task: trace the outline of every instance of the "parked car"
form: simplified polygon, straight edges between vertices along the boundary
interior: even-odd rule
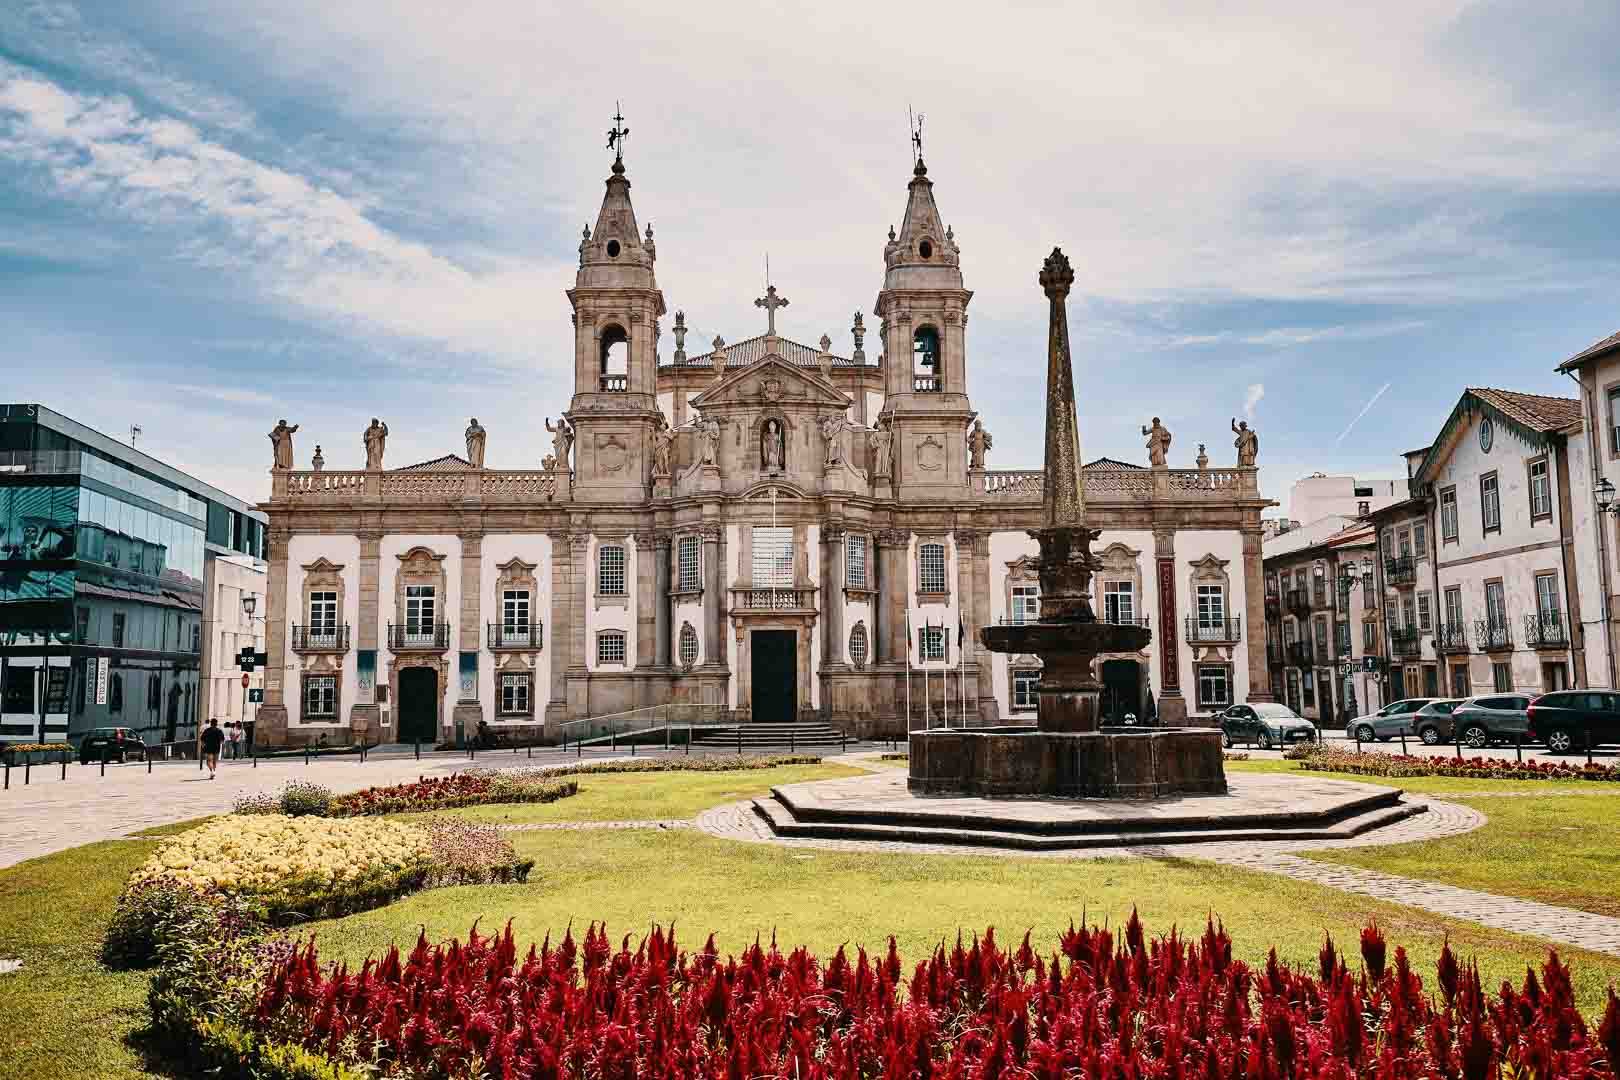
[[[1466,699],[1439,699],[1429,702],[1414,714],[1412,724],[1424,745],[1436,745],[1453,740],[1453,711]]]
[[[1220,717],[1224,746],[1230,747],[1237,743],[1254,743],[1264,750],[1301,741],[1313,741],[1318,737],[1314,725],[1285,705],[1278,703],[1257,703],[1230,706]]]
[[[79,757],[82,764],[100,761],[105,757],[108,761],[124,762],[133,756],[138,760],[146,760],[147,752],[144,742],[132,729],[120,727],[102,727],[92,729],[83,736],[80,742]]]
[[[1404,734],[1416,734],[1413,722],[1415,714],[1423,707],[1437,700],[1433,698],[1408,698],[1389,703],[1375,713],[1357,717],[1346,725],[1346,734],[1363,741],[1384,740]]]
[[[1539,696],[1531,702],[1528,712],[1529,725],[1551,753],[1567,753],[1577,749],[1587,749],[1588,732],[1592,746],[1608,743],[1620,743],[1620,695],[1612,691],[1581,690],[1577,691],[1559,691]]]
[[[1531,699],[1528,694],[1493,694],[1466,699],[1453,710],[1452,717],[1454,728],[1462,743],[1477,749],[1486,747],[1495,742],[1535,741],[1535,734],[1529,723],[1528,712]]]

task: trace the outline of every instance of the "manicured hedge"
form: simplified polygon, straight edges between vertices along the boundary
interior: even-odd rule
[[[474,770],[397,785],[370,788],[333,798],[325,812],[331,817],[343,817],[408,812],[422,812],[468,806],[501,803],[546,803],[577,794],[578,785],[576,781],[554,779],[552,773],[520,770]]]
[[[583,763],[545,770],[546,775],[555,776],[655,772],[723,772],[796,765],[816,765],[822,762],[822,757],[805,754],[778,754],[774,755],[735,755],[659,757],[616,759]],[[531,772],[539,770],[520,769],[515,772]]]
[[[1570,764],[1532,759],[1521,761],[1476,757],[1459,759],[1453,756],[1417,756],[1352,751],[1312,744],[1289,749],[1284,756],[1297,761],[1301,769],[1387,777],[1443,776],[1487,780],[1568,780],[1620,781],[1620,766],[1596,764]]]

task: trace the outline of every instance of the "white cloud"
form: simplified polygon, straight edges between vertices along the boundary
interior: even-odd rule
[[[1263,383],[1255,383],[1248,386],[1245,396],[1243,408],[1246,417],[1252,421],[1255,416],[1255,409],[1266,393]]]
[[[227,404],[267,404],[274,400],[271,396],[261,392],[238,388],[195,385],[195,384],[173,384],[172,389],[178,393],[208,398]]]

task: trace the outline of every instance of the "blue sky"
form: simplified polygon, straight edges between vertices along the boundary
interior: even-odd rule
[[[6,400],[39,401],[115,435],[141,424],[141,446],[247,498],[267,493],[268,431],[280,415],[300,424],[299,460],[321,442],[330,468],[362,463],[361,432],[373,414],[390,422],[390,465],[459,450],[467,416],[479,415],[495,467],[532,466],[549,447],[540,420],[567,407],[572,340],[567,300],[581,224],[594,218],[609,161],[602,135],[620,98],[631,130],[627,159],[638,216],[656,226],[659,283],[702,341],[758,334],[764,255],[792,305],[779,316],[786,335],[848,351],[851,313],[870,310],[881,283],[883,239],[903,210],[909,170],[906,106],[925,113],[925,150],[941,211],[955,228],[970,289],[970,393],[996,439],[992,467],[1038,467],[1045,310],[1035,273],[1054,243],[1076,262],[1071,308],[1085,453],[1146,461],[1137,427],[1159,414],[1175,434],[1171,464],[1189,466],[1202,441],[1217,465],[1233,459],[1228,418],[1248,412],[1261,435],[1262,488],[1275,499],[1310,470],[1394,477],[1400,452],[1428,441],[1466,384],[1570,394],[1554,364],[1619,327],[1620,4],[1407,1],[1336,4],[1017,6],[965,23],[943,6],[818,4],[807,23],[746,4],[610,5],[281,0],[273,5],[174,0],[158,5],[0,0],[0,300]]]

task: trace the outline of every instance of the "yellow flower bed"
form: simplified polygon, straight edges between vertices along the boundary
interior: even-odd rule
[[[248,891],[272,890],[286,880],[308,876],[336,885],[379,869],[403,867],[427,859],[431,853],[428,833],[420,827],[367,818],[331,819],[311,816],[255,815],[230,815],[173,837],[133,874],[132,882],[161,877],[193,885]]]

